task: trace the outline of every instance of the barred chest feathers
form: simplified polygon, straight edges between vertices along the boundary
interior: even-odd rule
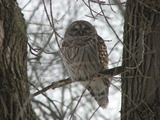
[[[64,60],[63,60],[68,72],[70,75],[72,80],[89,79],[94,75],[98,73],[102,67],[101,64],[99,57],[98,50],[97,39],[93,39],[93,40],[88,41],[87,40],[85,44],[79,45],[80,43],[79,44],[65,45],[63,46],[62,51],[65,56]],[[95,52],[96,51],[98,52]]]

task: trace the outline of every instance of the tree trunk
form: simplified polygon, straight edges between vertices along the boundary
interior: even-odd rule
[[[127,3],[124,31],[124,39],[123,66],[128,67],[137,67],[132,71],[123,75],[122,76],[122,101],[121,120],[160,120],[160,0],[128,0]]]
[[[33,112],[29,97],[29,88],[27,76],[27,46],[26,27],[21,12],[16,3],[14,0],[0,0],[0,120],[35,120],[36,118],[35,113]]]

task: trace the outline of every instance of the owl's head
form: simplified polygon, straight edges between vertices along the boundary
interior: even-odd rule
[[[83,36],[81,37],[86,36],[90,36],[96,34],[96,31],[93,25],[86,21],[82,20],[78,21],[76,21],[70,24],[66,30],[65,35],[65,37],[70,36],[74,36],[72,37],[80,36],[78,37]]]

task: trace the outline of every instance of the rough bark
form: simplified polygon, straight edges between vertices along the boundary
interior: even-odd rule
[[[23,17],[20,10],[18,6],[14,0],[0,0],[0,120],[35,120],[36,118],[35,113],[33,112],[29,97],[30,96],[27,75],[27,47],[26,26]]]
[[[132,67],[138,67],[134,70],[132,72],[126,73],[122,76],[122,101],[121,120],[160,120],[160,0],[128,0],[127,3],[124,32],[124,48],[123,57],[124,61],[123,62],[123,66]]]

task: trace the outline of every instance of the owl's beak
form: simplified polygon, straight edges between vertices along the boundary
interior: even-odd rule
[[[83,31],[80,31],[80,35],[83,35]]]

